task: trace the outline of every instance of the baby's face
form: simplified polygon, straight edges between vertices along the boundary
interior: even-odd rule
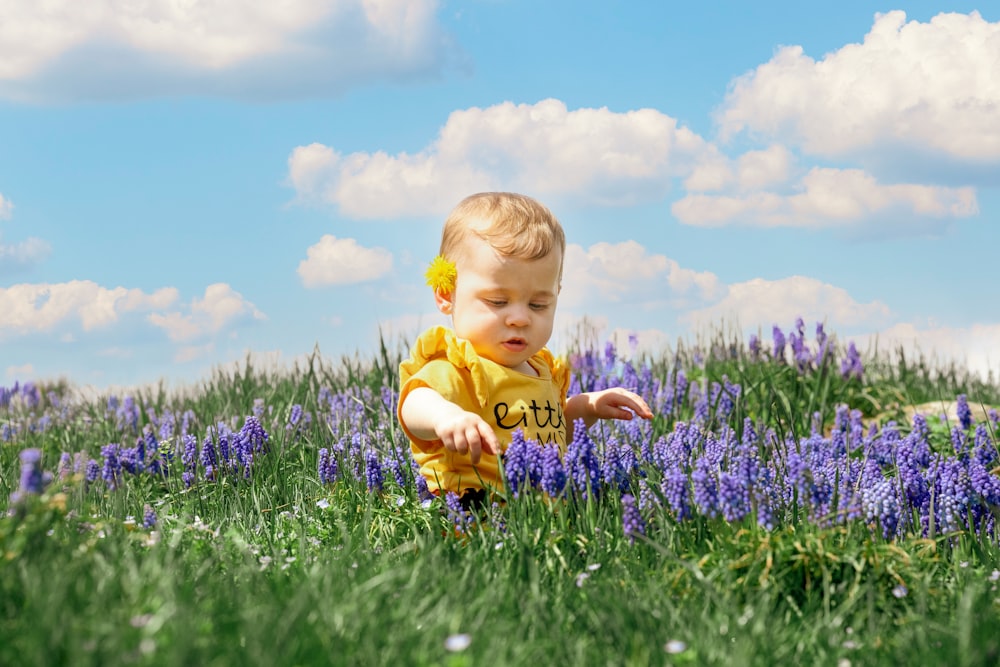
[[[456,335],[471,342],[478,354],[499,364],[529,374],[535,374],[526,361],[545,346],[551,336],[559,288],[559,274],[562,260],[561,253],[557,250],[540,259],[530,260],[499,256],[488,243],[474,236],[466,239],[456,265],[458,277],[451,304],[451,314]]]

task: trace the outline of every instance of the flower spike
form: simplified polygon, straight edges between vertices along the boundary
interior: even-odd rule
[[[432,261],[425,274],[427,283],[435,292],[448,293],[454,291],[457,274],[455,263],[438,254]]]

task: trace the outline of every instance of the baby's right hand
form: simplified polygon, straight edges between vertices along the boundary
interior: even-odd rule
[[[473,464],[478,464],[482,453],[496,454],[498,450],[498,442],[492,428],[480,417],[473,412],[463,412],[444,418],[435,425],[435,433],[447,450],[460,454],[468,454]]]

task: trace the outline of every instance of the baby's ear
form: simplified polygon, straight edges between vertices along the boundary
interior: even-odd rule
[[[451,315],[453,308],[453,292],[442,292],[439,290],[435,290],[435,302],[440,312],[446,315]]]

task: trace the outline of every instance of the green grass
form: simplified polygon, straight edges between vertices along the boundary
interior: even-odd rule
[[[384,450],[404,444],[391,412],[379,401],[381,387],[394,387],[399,353],[384,349],[374,360],[323,361],[317,354],[307,366],[267,372],[247,362],[239,373],[217,372],[198,386],[172,395],[161,387],[134,394],[142,407],[139,431],[154,414],[194,412],[191,430],[201,440],[218,421],[242,420],[262,398],[271,451],[256,460],[251,477],[225,476],[184,488],[177,454],[170,476],[127,476],[116,491],[71,474],[0,517],[0,665],[526,665],[535,664],[634,665],[914,664],[991,665],[1000,660],[1000,550],[994,538],[966,532],[885,540],[861,521],[823,525],[784,517],[772,531],[758,527],[752,517],[733,523],[701,516],[677,523],[665,510],[650,516],[648,533],[632,542],[623,532],[620,497],[552,501],[531,493],[486,511],[458,532],[441,499],[422,504],[411,481],[401,488],[387,474],[383,492],[370,493],[361,478],[347,474],[335,485],[321,485],[316,468],[319,449],[332,447],[356,426]],[[959,371],[919,373],[886,358],[868,360],[865,382],[847,382],[831,367],[803,375],[786,365],[756,362],[744,354],[711,354],[699,364],[683,348],[670,357],[643,360],[660,380],[682,367],[695,384],[729,379],[744,386],[730,421],[738,428],[746,416],[773,427],[779,436],[807,436],[820,413],[820,428],[828,427],[839,403],[862,411],[868,420],[889,420],[905,405],[968,393],[972,402],[997,405],[999,389]],[[106,414],[107,396],[77,402],[43,429],[23,428],[0,445],[0,512],[18,485],[19,451],[30,446],[43,450],[45,470],[56,471],[61,451],[97,458],[106,443],[135,444]],[[329,423],[317,417],[323,388],[348,397],[352,417]],[[33,412],[15,405],[0,413],[0,423],[25,425],[59,412],[46,398]],[[657,418],[648,437],[654,439],[692,418],[690,406]],[[293,404],[313,412],[313,422],[297,434],[285,430]],[[141,527],[146,504],[159,516],[155,531]],[[449,650],[445,641],[463,634],[470,640],[464,650]],[[71,386],[46,387],[64,395]]]

